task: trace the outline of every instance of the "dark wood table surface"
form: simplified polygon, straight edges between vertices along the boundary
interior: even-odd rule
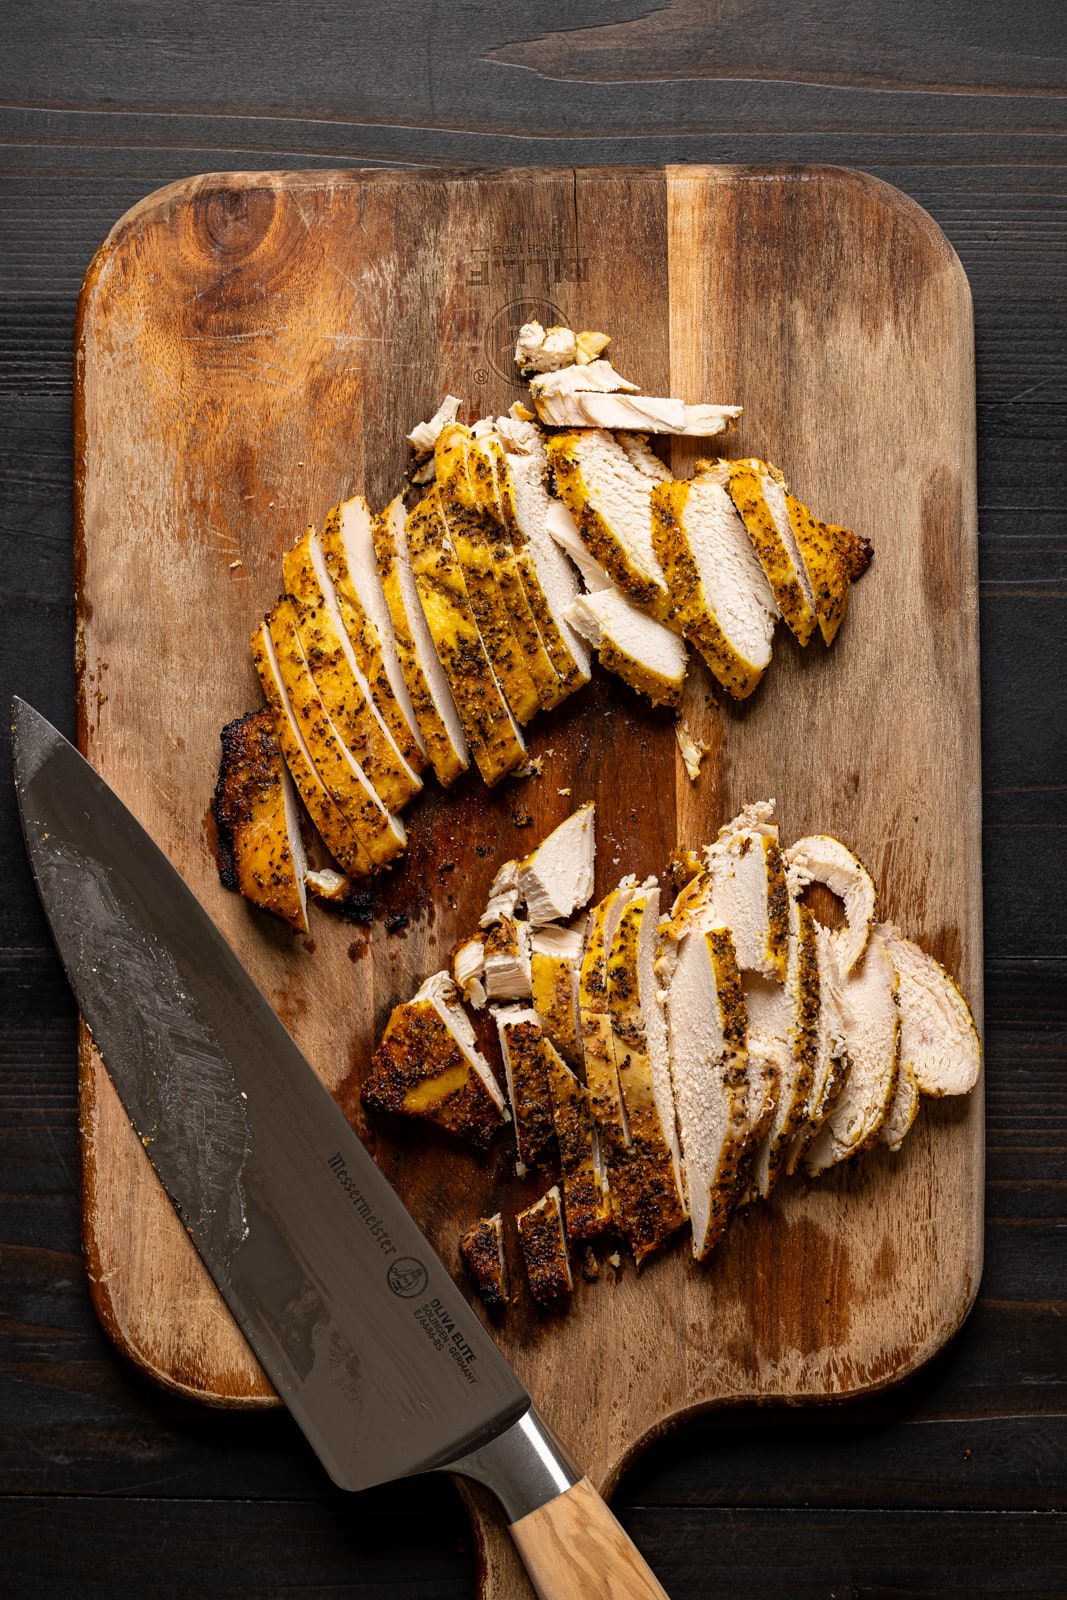
[[[674,1598],[761,1600],[940,1595],[1067,1596],[1067,1062],[1067,688],[1067,179],[1064,174],[1067,10],[1058,0],[896,0],[674,0],[670,3],[376,4],[126,0],[7,0],[0,23],[0,494],[2,703],[18,691],[73,733],[71,355],[77,289],[95,247],[127,207],[169,180],[206,170],[388,164],[841,163],[867,169],[907,192],[934,216],[960,255],[974,291],[977,336],[986,918],[988,1160],[986,1272],[978,1302],[961,1335],[920,1376],[882,1398],[835,1408],[722,1412],[652,1449],[624,1481],[616,1506]],[[3,778],[0,829],[6,884],[0,907],[0,1595],[24,1597],[360,1595],[368,1600],[472,1596],[475,1571],[463,1516],[447,1480],[394,1485],[348,1500],[334,1490],[286,1416],[216,1414],[164,1395],[118,1359],[94,1320],[80,1253],[74,1009],[24,866],[10,782]]]

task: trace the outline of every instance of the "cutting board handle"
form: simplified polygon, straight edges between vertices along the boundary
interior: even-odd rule
[[[581,1479],[577,1484],[511,1524],[510,1530],[539,1600],[668,1600],[666,1593],[588,1478]]]

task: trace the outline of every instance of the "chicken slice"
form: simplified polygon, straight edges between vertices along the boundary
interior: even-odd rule
[[[682,1226],[687,1216],[670,1071],[667,1030],[653,967],[658,937],[659,889],[651,886],[637,895],[625,908],[612,939],[608,961],[608,1013],[628,1138],[622,1226],[638,1264]]]
[[[875,1143],[897,1093],[900,1063],[900,1008],[898,1000],[898,980],[885,941],[878,932],[872,930],[861,965],[852,969],[841,986],[841,1011],[845,1049],[850,1064],[848,1078],[838,1100],[810,1146],[805,1161],[806,1169],[813,1177]]]
[[[492,1013],[496,1023],[506,1074],[508,1093],[516,1135],[517,1175],[524,1176],[528,1168],[536,1165],[550,1145],[554,1134],[547,1045],[537,1013],[530,1007],[492,1007]]]
[[[786,484],[779,470],[754,457],[697,464],[697,473],[721,484],[726,489],[743,520],[756,553],[768,579],[779,612],[802,646],[807,644],[817,624],[811,580],[800,553],[786,500]]]
[[[667,582],[675,621],[683,633],[700,651],[714,676],[732,696],[741,700],[752,693],[770,662],[777,609],[772,592],[742,521],[725,489],[711,478],[700,476],[691,481],[664,481],[653,488],[651,498],[653,539]]]
[[[468,598],[463,574],[440,514],[439,489],[435,486],[408,518],[406,528],[410,557],[419,597],[433,643],[449,683],[471,752],[487,785],[492,786],[527,761],[526,747],[485,649]]]
[[[568,431],[554,435],[547,441],[547,452],[558,495],[573,516],[586,551],[630,598],[645,606],[661,619],[666,617],[669,607],[666,580],[652,541],[651,480],[637,467],[609,432],[596,428],[585,431]]]
[[[489,929],[483,940],[483,968],[482,979],[487,997],[491,999],[527,999],[532,997],[531,972],[530,931],[527,923],[514,921],[509,917],[501,917]]]
[[[609,1187],[615,1226],[625,1234],[627,1214],[634,1212],[639,1196],[629,1190],[628,1163],[629,1138],[615,1057],[608,997],[608,960],[616,928],[628,904],[639,892],[633,880],[625,880],[593,909],[579,977],[579,1013],[586,1082],[590,1092],[593,1116]]]
[[[540,421],[551,427],[616,430],[709,438],[734,430],[743,407],[702,404],[689,405],[677,399],[620,393],[576,392],[533,399]]]
[[[588,592],[593,593],[606,589],[615,590],[615,585],[606,571],[593,558],[586,549],[574,518],[566,505],[561,501],[553,500],[550,504],[545,526],[559,553],[577,568]],[[582,594],[579,586],[575,583],[575,598]],[[565,614],[569,614],[571,601]]]
[[[526,543],[514,519],[512,500],[508,493],[508,470],[500,440],[489,432],[467,442],[468,474],[475,498],[475,506],[485,517],[495,570],[510,622],[535,688],[540,708],[551,709],[567,694],[542,631],[543,615],[543,599]]]
[[[822,637],[827,647],[831,644],[845,616],[850,592],[850,572],[842,541],[836,535],[836,531],[814,517],[810,510],[788,492],[784,497],[795,541],[807,573],[812,593],[812,602]]]
[[[510,1287],[504,1245],[502,1217],[499,1212],[492,1216],[478,1219],[461,1237],[459,1243],[460,1256],[474,1286],[487,1309],[494,1312],[504,1310],[510,1298]]]
[[[470,1022],[456,1003],[457,993],[447,973],[441,971],[429,977],[411,1000],[394,1008],[361,1092],[362,1104],[370,1110],[406,1115],[430,1121],[449,1132],[484,1147],[499,1127],[510,1120],[504,1097],[488,1062],[478,1049]]]
[[[530,393],[535,405],[542,400],[565,397],[581,393],[617,394],[621,393],[636,394],[640,392],[639,386],[624,378],[617,371],[610,360],[602,358],[583,365],[573,363],[533,377],[530,383]]]
[[[779,1081],[773,1120],[752,1159],[752,1191],[766,1198],[787,1170],[791,1149],[805,1122],[815,1078],[818,1049],[818,1026],[821,1006],[817,927],[813,911],[791,899],[787,973],[784,986],[769,985],[766,979],[755,979],[745,984],[750,1046],[779,1061]]]
[[[914,1122],[919,1108],[920,1096],[914,1073],[910,1065],[902,1060],[900,1064],[896,1093],[888,1108],[878,1135],[878,1141],[894,1151],[898,1150]]]
[[[811,1143],[835,1106],[847,1080],[849,1065],[845,1043],[840,994],[841,978],[832,934],[828,928],[817,923],[816,935],[819,984],[819,1008],[812,1087],[801,1125],[788,1154],[785,1171],[790,1175],[798,1170]]]
[[[705,850],[706,889],[701,889],[713,906],[715,919],[730,928],[740,970],[785,982],[788,955],[789,901],[784,861],[780,850],[778,825],[773,821],[774,800],[752,804],[719,830],[716,843]]]
[[[408,763],[373,698],[371,686],[361,669],[343,622],[334,585],[326,568],[321,541],[311,527],[283,559],[283,574],[302,650],[323,705],[340,736],[389,811],[399,811],[423,785],[417,771]],[[368,632],[375,625],[367,618]]]
[[[332,583],[343,634],[374,705],[404,760],[418,773],[427,763],[427,750],[416,719],[398,655],[392,619],[376,563],[374,544],[374,521],[365,500],[358,495],[334,508],[326,517],[316,555],[320,585],[327,591],[326,575]]]
[[[431,418],[416,425],[406,436],[416,467],[422,466],[434,456],[434,448],[438,437],[445,427],[455,422],[463,402],[461,398],[446,394],[441,405]],[[415,482],[431,481],[432,471],[424,479],[417,472],[412,476]]]
[[[387,809],[365,772],[348,749],[330,717],[315,686],[297,633],[295,605],[286,598],[276,606],[267,621],[282,682],[312,761],[331,796],[372,859],[380,867],[394,860],[406,848],[406,833],[402,822]]]
[[[687,657],[684,642],[673,631],[654,619],[617,589],[607,588],[579,597],[568,609],[568,620],[596,647],[601,665],[616,675],[638,692],[646,694],[653,703],[674,708],[680,703],[687,669]]]
[[[222,758],[212,804],[217,834],[220,878],[226,887],[235,888],[253,904],[282,918],[300,931],[307,934],[306,858],[300,831],[296,795],[275,734],[273,710],[268,706],[231,721],[221,731]]]
[[[878,930],[885,941],[889,956],[898,977],[901,1018],[901,1066],[910,1068],[920,1094],[935,1097],[968,1093],[977,1082],[981,1065],[981,1048],[972,1013],[958,985],[940,964],[891,925],[881,925]]]
[[[375,559],[392,625],[398,658],[420,736],[439,783],[449,787],[469,766],[470,756],[461,720],[423,612],[411,563],[406,530],[406,514],[401,497],[395,498],[372,526]]]
[[[547,460],[542,432],[531,424],[507,416],[496,420],[494,435],[502,447],[502,458],[498,458],[498,489],[503,515],[510,529],[517,554],[521,578],[540,633],[559,680],[560,699],[588,681],[590,657],[587,644],[565,619],[566,608],[580,592],[573,569],[549,532],[546,522],[551,508],[560,504],[549,497],[545,483]]]
[[[855,854],[837,838],[828,835],[803,837],[784,852],[790,878],[797,894],[812,882],[821,883],[844,903],[845,921],[834,933],[834,944],[842,976],[848,976],[863,955],[874,922],[877,893],[871,874]]]
[[[472,467],[470,430],[456,423],[442,431],[435,448],[440,511],[447,535],[460,566],[470,608],[499,683],[518,722],[524,725],[540,707],[540,699],[528,657],[540,649],[540,640],[512,562],[510,540],[493,516],[478,507]],[[522,603],[525,613],[521,635],[516,631],[505,593],[506,585]]]
[[[534,1298],[541,1304],[550,1304],[573,1292],[574,1287],[565,1232],[559,1187],[554,1184],[538,1202],[517,1214],[516,1225],[523,1251],[529,1285]]]
[[[534,930],[531,937],[531,982],[533,1006],[542,1023],[546,1035],[568,1063],[575,1067],[583,1065],[578,1016],[578,988],[583,942],[581,930],[551,926]]]
[[[274,724],[276,736],[290,773],[307,810],[329,851],[349,876],[370,877],[378,868],[350,823],[329,792],[315,765],[285,688],[268,623],[265,619],[252,638],[253,659]]]
[[[480,917],[479,926],[483,929],[490,928],[503,917],[513,918],[520,900],[519,861],[510,858],[499,867],[491,884],[486,908]]]
[[[680,940],[665,936],[657,963],[657,973],[667,981],[666,1014],[669,1034],[670,1066],[687,1187],[694,1257],[703,1259],[722,1236],[737,1196],[740,1162],[749,1121],[745,1001],[729,929],[722,927],[707,929],[700,923],[684,925]]]
[[[560,1153],[567,1232],[572,1240],[586,1240],[599,1236],[611,1225],[612,1215],[606,1170],[602,1158],[592,1110],[590,1093],[549,1041],[546,1054],[554,1126]]]
[[[567,920],[590,900],[593,890],[595,851],[595,806],[590,802],[574,812],[552,831],[518,866],[519,893],[531,923],[538,924]]]

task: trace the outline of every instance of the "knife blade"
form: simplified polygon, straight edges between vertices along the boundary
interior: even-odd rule
[[[350,1490],[430,1470],[446,1470],[481,1481],[496,1495],[537,1593],[548,1600],[579,1594],[592,1600],[651,1600],[665,1593],[609,1510],[546,1423],[428,1242],[197,898],[130,811],[69,742],[25,700],[12,705],[16,788],[25,841],[38,890],[67,976],[121,1101],[172,1203],[252,1348],[335,1484]]]

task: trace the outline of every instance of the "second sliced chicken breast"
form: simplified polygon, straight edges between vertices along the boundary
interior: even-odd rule
[[[687,669],[687,657],[684,643],[678,635],[648,614],[616,588],[609,586],[581,596],[567,609],[568,621],[597,648],[600,664],[656,704],[674,708],[680,703]]]
[[[652,482],[631,460],[609,431],[593,429],[556,434],[548,440],[547,452],[559,496],[573,516],[586,550],[624,593],[663,619],[669,614],[667,583],[653,543],[651,501]]]

